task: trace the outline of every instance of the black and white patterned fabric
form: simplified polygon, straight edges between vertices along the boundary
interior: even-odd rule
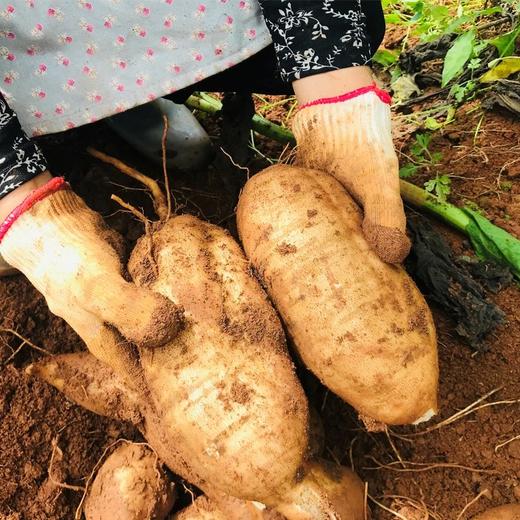
[[[0,199],[24,183],[33,178],[47,169],[47,164],[41,151],[34,141],[30,140],[23,131],[16,116],[0,93]]]
[[[381,43],[385,29],[384,18],[380,0],[258,0],[262,8],[265,21],[273,40],[282,78],[285,81],[292,81],[308,76],[339,69],[367,64]]]

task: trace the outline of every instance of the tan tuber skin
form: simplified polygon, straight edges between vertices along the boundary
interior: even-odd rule
[[[282,520],[286,518],[306,520],[369,520],[371,516],[366,503],[364,485],[354,473],[346,468],[330,464],[324,461],[311,462],[307,467],[306,476],[302,482],[296,485],[292,491],[292,502],[278,505],[277,512],[257,503],[230,500],[228,514],[224,513],[206,496],[199,497],[193,504],[175,515],[171,520],[226,520],[230,517],[229,510],[233,509],[233,516],[242,520]]]
[[[281,326],[264,293],[249,273],[248,264],[237,245],[223,230],[192,217],[184,216],[171,219],[159,231],[140,240],[131,258],[130,270],[136,282],[173,299],[185,310],[186,328],[172,341],[149,355],[146,348],[139,351],[142,380],[129,392],[120,374],[109,373],[110,369],[86,354],[56,357],[33,366],[32,370],[84,406],[99,413],[129,420],[138,426],[164,462],[176,473],[212,495],[232,495],[241,498],[275,502],[279,491],[293,482],[306,454],[308,417],[306,400],[286,351]]]
[[[471,520],[520,520],[520,504],[510,504],[501,506],[488,510],[473,517]]]
[[[125,442],[117,447],[102,465],[88,491],[84,506],[85,520],[164,520],[172,509],[175,499],[175,491],[173,483],[169,480],[163,471],[157,456],[150,448],[145,445]]]
[[[288,355],[280,322],[265,294],[251,274],[249,264],[237,243],[222,229],[189,216],[179,216],[162,223],[138,242],[129,262],[129,270],[136,284],[161,294],[184,309],[185,327],[176,337],[164,346],[155,350],[139,349],[133,384],[128,384],[129,375],[115,371],[87,353],[56,356],[33,365],[29,370],[58,388],[74,401],[97,413],[130,421],[137,426],[163,462],[173,471],[200,488],[214,501],[229,520],[243,520],[235,515],[236,498],[258,501],[273,507],[298,507],[293,501],[303,500],[301,507],[305,508],[307,481],[310,494],[318,489],[314,473],[304,467],[308,443],[308,412],[306,399]],[[339,508],[343,503],[324,499],[320,503],[324,510],[319,513],[324,518],[347,518]],[[316,520],[314,516],[299,514],[288,516],[289,520]],[[345,493],[339,480],[337,494]]]
[[[365,416],[387,424],[407,424],[429,419],[437,410],[438,369],[435,331],[431,314],[421,294],[402,268],[384,263],[369,247],[361,231],[361,217],[359,209],[340,184],[331,176],[317,171],[285,165],[276,165],[252,177],[243,190],[237,212],[239,233],[246,253],[282,317],[303,361],[327,386]]]
[[[241,498],[270,501],[285,483],[292,481],[302,462],[307,446],[308,413],[306,400],[286,351],[281,324],[263,292],[250,274],[248,264],[236,242],[221,229],[190,216],[179,216],[170,220],[157,232],[140,240],[130,258],[129,270],[136,284],[161,294],[185,309],[185,330],[167,347],[151,352],[141,351],[141,365],[162,429],[179,454],[179,460],[169,465],[177,472],[206,491],[216,491]]]

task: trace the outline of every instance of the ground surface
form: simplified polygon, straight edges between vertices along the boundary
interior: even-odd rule
[[[497,391],[484,402],[502,401],[424,435],[408,436],[416,429],[393,428],[390,434],[367,434],[353,411],[304,374],[310,400],[323,418],[327,433],[325,457],[353,466],[369,484],[369,493],[375,500],[409,520],[438,519],[455,520],[468,502],[480,496],[461,518],[466,518],[485,508],[520,499],[520,439],[507,442],[520,434],[520,403],[505,402],[520,399],[520,290],[511,286],[492,298],[505,312],[508,320],[489,337],[489,352],[476,355],[457,338],[452,321],[438,308],[433,309],[438,329],[441,376],[440,396],[441,414],[432,424],[442,421],[493,390]],[[24,367],[45,354],[26,344],[14,355],[22,341],[6,329],[0,335],[0,520],[70,520],[82,495],[81,490],[67,489],[59,483],[82,487],[105,448],[119,438],[139,438],[133,427],[95,416],[66,401],[56,390],[25,375]],[[476,111],[462,116],[435,139],[433,148],[443,152],[441,172],[458,175],[453,180],[454,200],[470,199],[486,210],[492,219],[520,238],[520,123],[500,114],[485,114],[477,134],[476,128],[483,113]],[[148,174],[160,176],[160,171],[138,157],[101,123],[44,143],[54,173],[67,175],[78,192],[131,242],[137,238],[141,228],[109,200],[114,191],[140,205],[150,205],[143,191],[124,191],[121,186],[135,187],[132,182],[87,156],[85,147],[91,144],[122,158]],[[43,299],[22,276],[0,281],[0,328],[13,330],[51,354],[84,349],[81,342],[65,323],[50,314]],[[222,184],[217,171],[192,175],[172,174],[173,189],[179,211],[190,211],[232,228],[234,219],[228,218],[233,202],[222,203]],[[466,249],[461,237],[438,225],[458,253]],[[275,158],[282,148],[260,141],[257,147]],[[372,503],[375,520],[397,517]],[[262,161],[256,161],[251,170],[258,169]]]

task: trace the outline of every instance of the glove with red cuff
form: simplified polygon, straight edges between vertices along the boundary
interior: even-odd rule
[[[181,325],[182,313],[173,303],[161,296],[138,287],[124,279],[120,254],[122,241],[118,234],[106,227],[100,215],[89,209],[80,197],[76,195],[62,178],[53,178],[48,183],[32,192],[7,218],[0,226],[0,253],[8,264],[22,272],[45,297],[51,311],[66,320],[83,339],[92,353],[124,376],[137,369],[133,343],[140,347],[154,347],[162,345],[177,334]]]
[[[381,259],[390,263],[401,263],[409,252],[410,242],[406,234],[406,221],[399,187],[398,160],[394,149],[391,132],[390,96],[378,88],[374,84],[331,98],[318,99],[303,106],[296,115],[293,122],[293,130],[298,143],[297,164],[332,174],[346,189],[364,209],[363,230],[368,243]]]

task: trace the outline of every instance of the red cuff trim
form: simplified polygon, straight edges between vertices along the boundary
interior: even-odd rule
[[[300,110],[311,106],[326,104],[332,104],[346,101],[370,92],[374,92],[380,99],[383,102],[390,105],[392,100],[390,95],[385,91],[381,89],[374,84],[359,88],[341,95],[329,98],[321,98],[305,104],[299,108]]]
[[[61,177],[55,177],[49,181],[49,182],[30,193],[21,204],[14,209],[0,226],[0,243],[6,234],[19,217],[24,213],[32,208],[36,204],[48,196],[58,191],[69,187],[68,183]]]

